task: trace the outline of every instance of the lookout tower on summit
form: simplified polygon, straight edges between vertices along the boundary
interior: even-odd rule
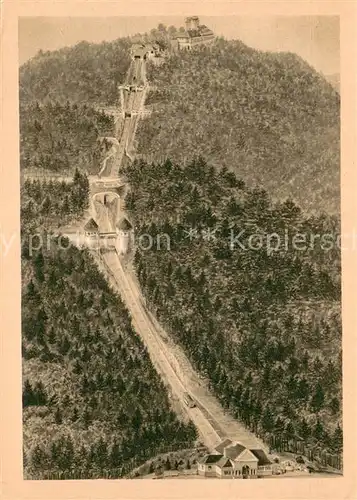
[[[174,50],[190,50],[197,46],[204,44],[208,44],[214,41],[215,36],[212,30],[205,25],[201,24],[198,16],[192,16],[185,19],[185,29],[182,28],[175,34],[171,40],[171,45]]]
[[[192,17],[187,17],[185,20],[186,29],[187,31],[192,30],[198,30],[199,28],[199,17],[197,16],[190,16]]]

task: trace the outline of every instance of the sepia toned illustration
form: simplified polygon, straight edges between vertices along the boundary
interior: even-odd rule
[[[321,16],[280,18],[206,17],[187,12],[187,17],[105,18],[20,18],[19,23],[19,82],[21,198],[23,479],[49,480],[66,479],[246,479],[335,477],[343,475],[340,173],[339,17]]]

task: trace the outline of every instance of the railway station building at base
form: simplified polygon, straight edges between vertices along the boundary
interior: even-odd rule
[[[273,471],[273,465],[265,453],[262,449],[249,449],[238,442],[233,442],[229,438],[217,446],[214,451],[201,459],[198,463],[198,474],[207,477],[243,479],[252,479],[272,475]]]

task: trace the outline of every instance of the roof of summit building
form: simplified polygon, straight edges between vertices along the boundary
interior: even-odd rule
[[[190,35],[189,35],[188,31],[185,30],[185,31],[178,32],[173,35],[173,38],[189,38]]]
[[[198,39],[202,37],[214,35],[213,31],[206,26],[205,25],[201,25],[196,29],[189,29],[181,32],[177,32],[173,37],[174,39],[181,38],[193,39],[198,38]]]
[[[213,35],[213,31],[205,25],[200,25],[199,28],[202,33],[212,33]]]

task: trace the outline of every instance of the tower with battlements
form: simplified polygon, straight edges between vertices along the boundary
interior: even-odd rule
[[[192,17],[187,17],[185,20],[186,31],[193,30],[198,30],[199,28],[199,17],[197,16],[190,16]]]
[[[190,16],[185,19],[185,30],[181,30],[176,33],[173,37],[171,41],[171,45],[174,50],[191,50],[195,47],[208,44],[214,41],[215,36],[212,30],[205,25],[201,24],[198,16]]]

